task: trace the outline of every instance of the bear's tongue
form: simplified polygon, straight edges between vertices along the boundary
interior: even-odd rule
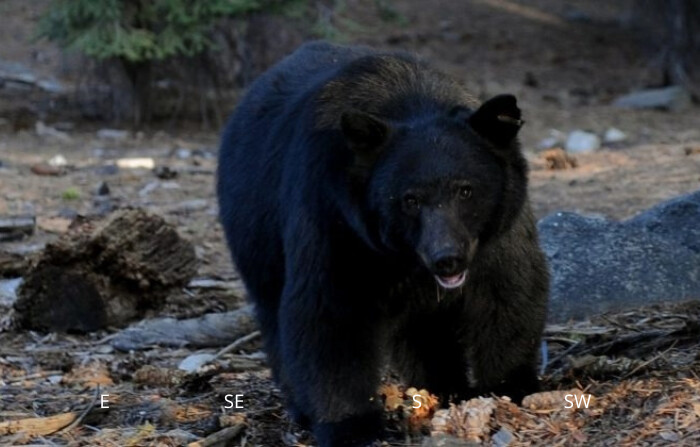
[[[466,270],[456,275],[450,276],[435,276],[436,280],[443,288],[447,289],[451,289],[459,287],[463,285],[466,279],[467,273]]]

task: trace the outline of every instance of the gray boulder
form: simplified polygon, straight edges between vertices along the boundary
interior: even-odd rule
[[[700,299],[700,190],[660,204],[628,220],[616,221],[564,212],[556,213],[541,220],[538,225],[542,246],[548,258],[552,275],[549,321],[554,322],[585,318],[596,314],[670,301],[689,299]]]

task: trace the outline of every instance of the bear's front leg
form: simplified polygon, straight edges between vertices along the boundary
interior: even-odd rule
[[[377,397],[377,390],[380,382],[379,327],[378,321],[365,313],[361,313],[341,297],[322,295],[329,292],[305,284],[285,290],[279,314],[282,360],[295,400],[312,419],[314,432],[320,447],[356,447],[370,445],[382,436],[382,412]],[[340,289],[328,284],[325,289]]]
[[[512,303],[505,303],[497,298],[489,303],[492,308],[487,311],[483,308],[479,319],[473,318],[470,327],[471,337],[470,348],[473,371],[476,379],[478,392],[483,395],[490,393],[509,396],[513,401],[519,404],[525,396],[539,391],[539,380],[537,376],[537,369],[540,345],[544,322],[545,312],[538,301],[527,300],[525,296],[511,294]]]

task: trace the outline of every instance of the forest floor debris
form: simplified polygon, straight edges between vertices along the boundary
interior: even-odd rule
[[[547,445],[595,445],[626,446],[696,445],[700,438],[700,350],[699,301],[601,316],[588,321],[548,326],[546,334],[550,361],[543,377],[544,392],[527,397],[521,407],[500,396],[485,396],[441,410],[429,390],[412,389],[389,378],[382,389],[388,427],[393,438],[388,445],[458,445],[469,440],[508,446]],[[0,428],[18,444],[39,438],[61,445],[103,446],[114,445],[182,445],[226,437],[233,446],[245,441],[250,445],[313,445],[312,436],[287,420],[279,390],[274,386],[269,371],[257,360],[259,344],[240,344],[191,374],[177,369],[177,365],[191,354],[207,352],[214,356],[217,350],[161,349],[124,352],[109,349],[99,333],[84,336],[56,335],[40,338],[32,334],[1,333],[0,338]],[[109,395],[109,408],[90,412],[84,423],[60,432],[91,404],[97,387]],[[233,404],[238,393],[242,408],[236,409]],[[47,418],[44,424],[38,424],[35,418]],[[229,418],[240,418],[238,422],[222,422]],[[416,409],[416,394],[421,405]]]

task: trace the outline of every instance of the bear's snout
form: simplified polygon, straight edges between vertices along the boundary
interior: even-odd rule
[[[435,274],[442,277],[450,277],[458,274],[462,272],[466,269],[466,260],[464,256],[455,250],[444,250],[433,257],[432,269]]]
[[[467,258],[457,250],[447,249],[439,252],[432,256],[429,267],[439,285],[446,289],[456,288],[462,286],[466,280],[468,271],[467,268]]]

